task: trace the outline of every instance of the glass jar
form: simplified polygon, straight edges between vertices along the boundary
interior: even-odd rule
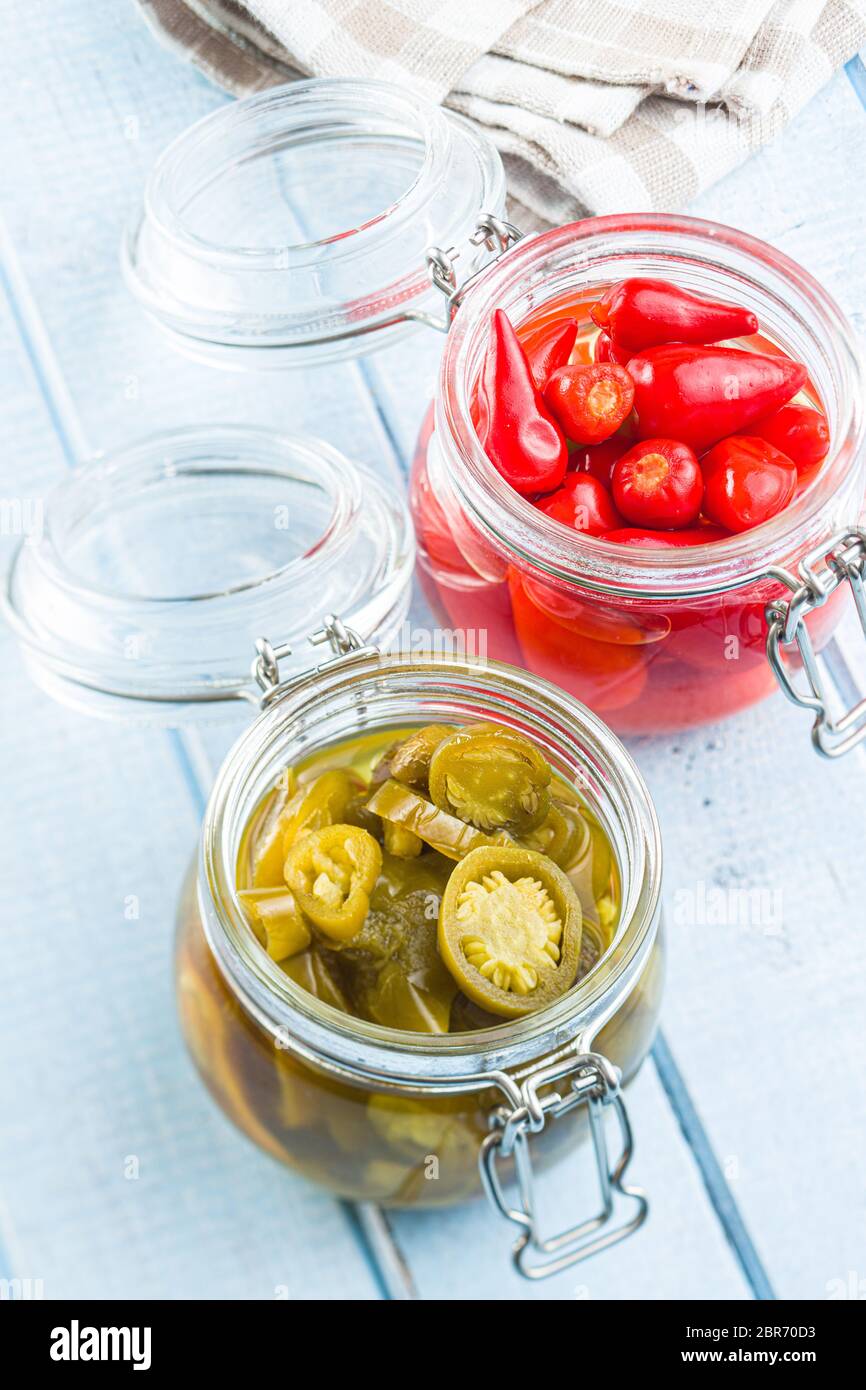
[[[43,527],[19,547],[8,572],[4,608],[34,680],[52,696],[90,714],[174,725],[236,712],[238,700],[259,701],[250,671],[257,636],[279,631],[283,674],[308,667],[319,615],[334,609],[366,640],[385,646],[399,639],[409,608],[415,547],[405,505],[396,488],[319,440],[244,427],[221,426],[161,433],[75,469],[46,499]]]
[[[646,214],[594,218],[525,239],[504,221],[505,184],[499,155],[478,128],[390,83],[319,78],[276,88],[218,110],[178,137],[156,165],[122,253],[127,280],[142,305],[183,350],[217,364],[256,369],[303,365],[381,350],[421,324],[447,331],[436,401],[421,435],[411,483],[421,582],[442,622],[485,635],[488,651],[562,684],[625,733],[667,733],[745,709],[776,688],[814,714],[814,744],[827,756],[842,752],[866,734],[866,699],[842,717],[832,716],[816,656],[837,624],[849,583],[866,628],[866,532],[859,526],[864,492],[863,370],[851,330],[835,303],[803,269],[772,248],[731,228],[682,217]],[[658,275],[696,292],[745,304],[759,314],[762,346],[782,349],[808,364],[812,390],[827,412],[834,444],[816,482],[783,513],[760,528],[714,545],[652,554],[576,534],[535,509],[506,485],[486,459],[470,421],[469,399],[492,309],[501,306],[519,324],[627,275]]]
[[[405,1205],[446,1204],[484,1188],[517,1231],[521,1269],[529,1275],[554,1271],[630,1233],[645,1217],[646,1199],[623,1180],[632,1145],[622,1092],[648,1051],[658,1017],[663,969],[659,922],[661,856],[657,821],[645,785],[615,735],[570,696],[531,674],[474,658],[400,652],[414,563],[411,524],[400,494],[318,441],[223,427],[162,435],[76,469],[45,499],[43,528],[20,543],[7,580],[5,607],[32,675],[52,696],[89,713],[175,726],[252,706],[259,711],[218,772],[202,830],[199,859],[182,895],[177,946],[178,999],[185,1035],[202,1076],[228,1115],[264,1150],[340,1194]],[[622,897],[619,927],[604,957],[568,995],[526,1020],[473,1033],[434,1036],[385,1030],[339,1012],[303,990],[271,961],[248,928],[234,885],[238,844],[251,811],[285,766],[353,735],[426,722],[488,719],[516,726],[534,739],[603,825],[616,857]],[[531,1165],[571,1148],[588,1128],[593,1135],[601,1192],[599,1213],[550,1245],[535,1228]],[[521,1196],[515,1209],[502,1188],[516,1164]],[[351,627],[318,606],[343,601]],[[619,1123],[616,1150],[610,1153],[609,1117]],[[313,653],[325,643],[334,650],[324,661]],[[272,647],[266,634],[289,638]]]
[[[278,87],[218,109],[181,134],[164,152],[149,176],[143,206],[124,237],[121,253],[123,273],[137,301],[183,352],[216,365],[264,370],[332,362],[391,345],[420,323],[442,322],[439,296],[429,277],[424,252],[433,242],[441,242],[469,275],[489,257],[483,240],[474,235],[480,212],[503,215],[505,177],[497,150],[470,123],[392,84],[368,80],[314,79]]]
[[[621,733],[668,733],[734,713],[768,696],[780,679],[795,679],[780,650],[800,645],[808,679],[821,679],[812,656],[827,642],[842,613],[844,580],[852,578],[861,599],[865,533],[858,529],[866,486],[862,367],[852,331],[835,304],[805,271],[767,245],[730,228],[682,217],[627,215],[591,219],[520,241],[463,294],[446,342],[436,400],[422,431],[412,473],[411,502],[423,586],[440,619],[454,626],[486,630],[488,651],[497,658],[519,663],[579,696]],[[516,325],[592,298],[594,289],[629,276],[658,276],[698,294],[744,304],[759,316],[763,351],[779,347],[808,366],[812,387],[827,413],[834,445],[816,480],[788,509],[760,528],[711,545],[656,551],[636,550],[576,532],[549,518],[505,483],[486,458],[470,419],[471,386],[477,376],[492,311],[502,307]],[[820,751],[837,752],[850,728],[834,731],[823,718],[823,696],[816,724]],[[822,694],[819,689],[787,687],[798,700]]]
[[[179,912],[177,956],[178,998],[185,1037],[203,1078],[225,1112],[260,1148],[343,1197],[405,1207],[447,1205],[475,1194],[483,1184],[523,1233],[519,1261],[525,1272],[553,1272],[628,1233],[644,1218],[645,1200],[622,1182],[631,1144],[620,1088],[634,1076],[653,1040],[660,1004],[664,964],[659,929],[660,855],[658,829],[648,793],[633,763],[611,732],[572,698],[527,673],[475,659],[387,656],[362,650],[349,652],[319,671],[267,690],[264,712],[234,746],[218,777],[204,822],[196,883],[190,878]],[[563,1000],[524,1019],[476,1032],[432,1035],[385,1029],[346,1014],[306,992],[269,958],[250,931],[234,886],[239,844],[249,816],[285,767],[355,735],[415,724],[493,720],[519,729],[538,744],[558,775],[575,787],[610,837],[622,878],[622,914],[615,940],[600,962]],[[544,1164],[573,1147],[590,1126],[597,1141],[603,1220],[594,1218],[554,1247],[534,1229],[531,1196],[518,1220],[501,1187],[516,1161],[521,1183],[531,1190],[532,1164]],[[615,1155],[609,1157],[603,1112],[613,1105],[622,1128]]]

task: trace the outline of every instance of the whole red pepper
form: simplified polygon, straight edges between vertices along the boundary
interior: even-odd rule
[[[476,392],[478,436],[489,458],[501,476],[523,495],[532,495],[558,487],[564,478],[568,460],[566,441],[561,429],[547,409],[535,384],[529,363],[512,325],[503,310],[496,310],[492,319],[490,333]]]
[[[624,425],[618,432],[599,444],[587,446],[577,446],[570,454],[569,465],[574,471],[587,473],[596,478],[606,487],[610,487],[613,468],[617,460],[630,449],[634,441],[630,433]]]
[[[752,433],[766,440],[793,461],[801,475],[807,473],[824,459],[829,450],[830,434],[828,422],[823,413],[808,406],[793,403],[782,407],[778,412],[754,425]]]
[[[702,461],[705,482],[704,513],[710,520],[734,532],[742,532],[761,524],[783,510],[794,497],[797,483],[797,469],[791,459],[758,436],[734,435],[723,440],[707,453]]]
[[[555,322],[524,347],[537,390],[541,393],[553,371],[567,364],[571,355],[578,334],[578,324],[575,319]]]
[[[598,535],[620,527],[622,522],[608,490],[598,478],[586,472],[573,472],[568,475],[560,488],[538,501],[536,505],[545,514],[576,530],[592,535]]]
[[[632,527],[621,528],[604,534],[602,539],[629,546],[654,549],[661,548],[681,548],[706,544],[728,538],[731,533],[722,527],[710,525],[671,531]]]
[[[747,433],[747,427],[789,401],[805,383],[808,373],[803,365],[784,355],[763,355],[732,348],[672,344],[648,349],[629,360],[628,371],[635,385],[634,404],[638,417],[638,438],[663,437],[677,438],[699,453],[728,435]]]
[[[596,337],[593,347],[593,361],[600,363],[612,362],[625,366],[632,354],[628,349],[617,349],[607,332],[601,331]]]
[[[632,278],[616,283],[590,309],[592,320],[610,336],[614,348],[635,353],[645,348],[673,342],[696,344],[706,344],[753,334],[758,330],[758,320],[754,313],[741,307],[702,298],[663,280],[644,278]]]

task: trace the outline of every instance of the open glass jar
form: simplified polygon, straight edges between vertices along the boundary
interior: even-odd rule
[[[642,1220],[646,1202],[623,1183],[632,1144],[619,1086],[632,1078],[649,1048],[658,1018],[663,970],[658,920],[660,862],[658,830],[646,789],[628,755],[598,720],[569,697],[524,672],[475,660],[380,655],[363,649],[349,652],[311,675],[267,690],[265,711],[237,743],[219,773],[203,827],[197,885],[189,884],[179,918],[178,985],[184,1032],[201,1073],[224,1110],[259,1146],[343,1196],[407,1207],[450,1204],[474,1194],[483,1185],[520,1232],[519,1263],[525,1273],[553,1272],[629,1233]],[[284,767],[357,734],[434,723],[466,724],[486,719],[515,728],[531,739],[602,824],[616,852],[622,883],[622,913],[614,941],[597,966],[559,1001],[521,1020],[478,1031],[433,1036],[384,1028],[341,1012],[300,987],[266,955],[251,933],[234,885],[243,826]],[[565,1151],[590,1123],[597,1148],[601,1212],[573,1231],[545,1241],[534,1226],[532,1163]],[[501,1190],[512,1158],[518,1164],[522,1203],[517,1216]],[[612,1157],[602,1114],[614,1108],[620,1131]],[[624,1215],[616,1193],[630,1200]]]
[[[498,154],[478,129],[390,84],[328,79],[292,84],[225,107],[178,137],[150,177],[144,207],[124,242],[124,265],[133,293],[180,347],[216,363],[253,368],[302,365],[378,350],[421,323],[448,331],[436,400],[420,440],[411,494],[421,577],[439,615],[451,626],[486,631],[488,651],[554,680],[598,710],[621,732],[669,732],[747,708],[780,685],[788,697],[813,713],[815,746],[828,756],[844,751],[866,733],[866,699],[841,718],[832,717],[815,654],[833,631],[849,584],[866,626],[866,534],[860,524],[864,492],[863,370],[850,326],[828,295],[803,269],[770,247],[727,227],[675,216],[631,215],[592,219],[526,239],[504,221],[505,184]],[[816,482],[773,522],[730,540],[685,551],[634,551],[568,531],[511,491],[486,459],[471,424],[469,402],[492,309],[502,306],[518,325],[630,275],[659,275],[688,289],[749,306],[759,314],[764,346],[781,348],[808,365],[811,392],[828,414],[833,446]]]
[[[792,678],[781,649],[800,645],[808,678],[820,679],[811,654],[825,644],[841,614],[844,580],[851,579],[861,604],[865,533],[858,528],[866,489],[862,368],[852,332],[834,303],[806,272],[765,244],[729,228],[682,217],[626,215],[586,220],[519,243],[465,293],[448,335],[436,403],[420,440],[412,478],[412,507],[424,585],[438,612],[455,625],[487,629],[489,651],[554,680],[597,710],[621,733],[671,732],[744,709]],[[488,462],[470,419],[470,401],[494,308],[503,308],[515,324],[582,313],[581,331],[593,330],[587,307],[605,285],[632,276],[657,276],[700,295],[745,305],[757,314],[762,330],[750,346],[765,351],[781,348],[808,366],[812,391],[827,413],[834,445],[817,478],[788,509],[763,526],[724,541],[681,549],[636,550],[574,531],[546,516],[512,489]],[[851,726],[831,728],[821,705],[816,726],[820,751],[833,752],[850,742]]]
[[[659,927],[661,857],[657,822],[645,785],[618,739],[575,699],[534,675],[484,660],[382,651],[399,638],[414,567],[411,527],[405,505],[375,478],[315,441],[225,428],[161,436],[77,470],[46,499],[43,528],[20,545],[8,576],[5,607],[34,678],[54,696],[88,712],[174,725],[251,704],[259,713],[232,749],[217,777],[202,829],[198,861],[183,892],[178,919],[177,982],[183,1029],[198,1068],[223,1109],[249,1137],[272,1155],[342,1195],[410,1206],[455,1202],[483,1187],[515,1230],[515,1258],[530,1278],[556,1271],[627,1235],[643,1221],[647,1200],[624,1182],[632,1144],[622,1092],[649,1049],[658,1017],[664,968]],[[593,967],[560,999],[517,1022],[435,1036],[383,1028],[341,1012],[303,989],[271,960],[255,938],[240,904],[235,875],[240,842],[249,815],[286,766],[358,734],[437,722],[470,723],[487,719],[518,729],[534,741],[604,829],[619,871],[620,910],[610,942]],[[593,1139],[600,1189],[597,1212],[570,1230],[546,1239],[536,1227],[532,1166],[570,1148],[588,1132]],[[359,633],[316,605],[340,597]],[[269,630],[291,639],[274,648],[260,636]],[[512,1173],[517,1181],[516,1206],[504,1191]]]

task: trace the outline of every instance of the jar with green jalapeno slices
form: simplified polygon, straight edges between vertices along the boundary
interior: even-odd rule
[[[403,1207],[450,1205],[483,1189],[516,1228],[518,1265],[532,1276],[561,1269],[640,1225],[647,1203],[624,1175],[632,1144],[622,1092],[651,1046],[660,1004],[663,964],[659,927],[660,853],[657,822],[646,790],[626,751],[593,715],[544,681],[498,664],[350,649],[336,660],[280,686],[278,668],[265,680],[264,711],[232,750],[217,779],[205,819],[198,868],[185,890],[178,923],[177,984],[184,1035],[206,1084],[234,1123],[269,1154],[344,1197]],[[503,1193],[516,1164],[530,1193],[534,1174],[593,1131],[598,1148],[600,1192],[621,1189],[605,1219],[553,1248],[528,1211],[517,1220]],[[587,1218],[603,1198],[586,1192]],[[548,1181],[569,1181],[564,1165]]]
[[[256,431],[222,428],[161,436],[77,469],[45,501],[45,531],[19,548],[7,579],[6,607],[31,671],[45,690],[81,711],[178,727],[253,707],[256,714],[218,772],[179,915],[175,971],[183,1032],[203,1079],[224,1111],[262,1150],[337,1194],[407,1207],[451,1204],[483,1189],[517,1236],[516,1255],[526,1274],[545,1274],[618,1239],[641,1224],[647,1205],[627,1174],[632,1145],[623,1092],[651,1045],[662,985],[659,831],[646,788],[616,737],[577,701],[536,676],[480,658],[399,652],[414,559],[409,518],[398,494],[321,443]],[[533,1214],[534,1173],[592,1134],[599,1190],[580,1191],[588,1222],[549,1241]],[[514,1209],[503,1190],[517,1168],[524,1207]],[[275,508],[296,518],[289,536],[274,531]],[[347,620],[313,616],[326,596]],[[565,1162],[546,1180],[574,1184]],[[286,639],[272,648],[259,632]]]

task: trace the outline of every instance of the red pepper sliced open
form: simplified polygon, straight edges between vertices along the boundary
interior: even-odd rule
[[[624,280],[612,286],[591,308],[591,318],[609,336],[614,352],[625,350],[632,353],[667,343],[707,344],[754,334],[759,328],[756,314],[739,306],[709,300],[691,293],[663,280],[637,277]]]
[[[554,372],[545,387],[544,400],[569,438],[578,443],[597,444],[613,435],[630,413],[634,397],[634,387],[629,371],[614,363],[598,363],[590,366],[582,365],[565,366]]]
[[[703,476],[695,453],[686,445],[676,440],[664,439],[648,439],[632,447],[615,464],[612,476],[612,490],[615,504],[624,518],[634,526],[666,528],[680,528],[692,526],[698,520],[704,488]]]
[[[561,429],[548,410],[535,385],[529,363],[512,325],[503,310],[496,310],[492,319],[489,337],[476,394],[478,436],[489,458],[501,476],[524,496],[552,490],[562,482],[567,466],[567,445]]]
[[[648,349],[630,360],[628,370],[634,384],[634,404],[638,415],[638,438],[666,437],[678,439],[699,453],[730,434],[748,433],[748,426],[785,404],[802,388],[808,375],[805,366],[784,355],[763,355],[732,348],[672,344]]]

